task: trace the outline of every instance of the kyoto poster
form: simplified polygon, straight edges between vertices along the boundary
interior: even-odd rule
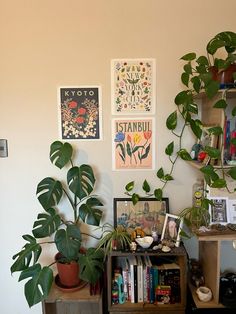
[[[156,78],[155,59],[113,59],[111,62],[111,86],[112,88],[111,93],[112,113],[117,115],[126,114],[155,114],[155,82]]]
[[[112,119],[113,139],[112,151],[113,155],[113,170],[136,170],[140,169],[147,170],[154,170],[155,143],[154,134],[155,136],[154,123],[154,118],[140,118],[136,119],[132,118],[127,119],[123,118],[118,119]]]
[[[89,87],[59,87],[59,95],[60,133],[62,139],[71,140],[99,140],[102,138],[101,121],[102,117],[101,98],[101,91],[99,87]]]

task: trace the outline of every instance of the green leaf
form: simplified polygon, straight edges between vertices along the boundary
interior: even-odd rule
[[[230,143],[234,145],[235,147],[236,145],[236,138],[231,138],[230,141]]]
[[[31,262],[34,264],[37,262],[42,250],[40,245],[37,243],[35,238],[30,235],[24,235],[23,237],[26,241],[30,242],[25,244],[22,250],[13,256],[13,260],[15,260],[15,261],[11,267],[11,273],[18,271],[21,271],[28,268]]]
[[[193,132],[198,139],[201,139],[202,134],[202,130],[200,126],[199,120],[195,120],[191,119],[190,122],[190,126]]]
[[[210,157],[214,159],[215,159],[219,158],[221,153],[220,154],[220,150],[209,146],[207,146],[206,145],[205,150]]]
[[[150,151],[151,145],[150,143],[145,149],[145,153],[142,155],[141,156],[141,160],[142,160],[148,157]]]
[[[189,103],[191,98],[191,95],[189,95],[189,92],[184,90],[184,91],[179,92],[176,96],[175,99],[175,103],[177,106],[182,104]]]
[[[164,172],[163,168],[160,168],[157,172],[156,174],[159,179],[162,179],[164,176]]]
[[[134,193],[132,195],[132,201],[133,205],[136,205],[139,200],[139,198],[140,198],[138,194]]]
[[[228,173],[232,179],[233,178],[235,181],[236,179],[236,167],[233,167],[231,168],[230,169],[228,172]]]
[[[200,65],[208,66],[209,64],[208,60],[206,56],[201,56],[195,61]]]
[[[198,92],[199,94],[201,87],[201,82],[199,78],[200,77],[195,76],[193,77],[192,77],[191,81],[193,85],[193,87],[197,94]]]
[[[61,220],[60,216],[56,213],[55,209],[51,208],[50,207],[47,211],[47,213],[40,213],[37,218],[38,220],[34,222],[33,228],[34,228],[32,232],[33,232],[34,237],[39,238],[41,238],[49,236],[55,232],[58,228],[60,226]]]
[[[169,130],[174,130],[176,128],[177,124],[177,111],[175,111],[171,113],[168,117],[166,121],[166,125]]]
[[[225,109],[227,106],[227,104],[225,100],[223,99],[221,99],[217,101],[213,106],[214,108],[218,108]]]
[[[173,154],[174,148],[174,142],[173,141],[169,144],[168,145],[165,150],[166,155],[171,156]]]
[[[234,116],[235,118],[236,114],[236,105],[232,110],[232,116]]]
[[[79,216],[82,220],[84,222],[87,224],[95,226],[99,226],[102,216],[102,212],[98,207],[104,206],[103,205],[97,198],[93,197],[92,197],[85,202],[87,203],[82,204],[79,209]]]
[[[37,187],[36,194],[38,199],[40,203],[46,211],[50,208],[58,204],[60,201],[63,194],[63,191],[61,182],[59,181],[54,180],[53,178],[47,177],[40,182]]]
[[[79,253],[79,277],[83,280],[90,283],[94,284],[97,283],[97,282],[101,275],[104,269],[104,254],[102,249],[88,248],[85,254],[83,254]]]
[[[129,142],[127,142],[126,145],[126,150],[129,157],[131,157],[132,153],[131,148],[131,146]]]
[[[182,149],[178,152],[178,156],[179,155],[181,159],[188,161],[192,161],[192,159],[190,155],[186,150],[187,149]]]
[[[200,169],[201,172],[211,175],[213,172],[214,174],[214,169],[212,165],[209,165],[205,166],[201,168]]]
[[[187,54],[186,54],[179,59],[181,59],[185,61],[191,61],[195,59],[196,57],[196,53],[189,53]]]
[[[207,85],[206,87],[205,85],[205,89],[207,97],[211,99],[212,98],[216,95],[219,89],[219,83],[215,81],[211,80],[213,81],[210,81]]]
[[[154,190],[154,195],[157,200],[161,201],[162,199],[163,192],[162,189],[159,188]]]
[[[210,127],[212,128],[208,128],[208,132],[211,134],[217,135],[218,136],[222,134],[223,134],[223,129],[220,127]]]
[[[80,200],[89,195],[90,195],[94,188],[95,183],[95,179],[92,167],[89,165],[84,164],[80,166],[73,167],[68,171],[67,178],[67,182],[71,191],[77,196]]]
[[[212,189],[213,188],[225,188],[227,185],[225,180],[220,178],[216,180],[211,184]]]
[[[132,191],[134,187],[134,183],[136,182],[132,181],[130,182],[125,186],[125,190],[128,192],[131,192]]]
[[[71,144],[67,143],[63,143],[59,141],[56,141],[52,143],[50,147],[50,159],[52,163],[56,165],[60,169],[64,167],[71,159],[73,151]]]
[[[19,281],[23,280],[27,278],[31,278],[25,285],[25,296],[28,303],[30,307],[38,303],[47,298],[51,289],[53,281],[53,272],[49,267],[45,267],[41,268],[40,264],[36,264],[21,272],[19,279]]]
[[[56,246],[59,252],[65,257],[70,260],[76,260],[81,244],[81,235],[79,227],[78,227],[74,225],[68,225],[67,224],[66,229],[61,229],[56,232],[55,236],[55,240]]]
[[[181,76],[181,80],[184,85],[188,87],[189,79],[189,74],[185,72],[183,72]]]
[[[146,179],[145,179],[143,183],[142,188],[146,193],[149,193],[150,191],[150,186]]]
[[[124,146],[120,143],[119,142],[116,146],[116,149],[119,148],[121,149],[121,154],[120,155],[123,161],[124,161],[126,153],[125,152]]]
[[[172,176],[168,174],[166,174],[163,179],[166,181],[170,181],[174,180]]]
[[[184,72],[189,75],[192,75],[192,69],[191,62],[187,62],[189,63],[185,64],[183,68],[184,68]]]

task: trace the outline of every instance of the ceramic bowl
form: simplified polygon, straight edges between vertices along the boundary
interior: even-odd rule
[[[138,244],[139,245],[143,248],[149,248],[151,245],[153,241],[153,238],[150,236],[146,236],[144,237],[136,238],[135,240]]]

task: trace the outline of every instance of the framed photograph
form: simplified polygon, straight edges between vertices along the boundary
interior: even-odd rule
[[[155,105],[156,97],[155,93],[156,83],[156,68],[155,59],[113,59],[111,62],[111,85],[112,89],[111,92],[112,114],[117,114],[121,115],[128,114],[155,114]]]
[[[209,206],[210,222],[212,224],[222,224],[224,225],[230,222],[230,215],[229,211],[228,198],[226,197],[210,197],[212,198],[208,198],[212,201],[213,204]]]
[[[112,119],[112,162],[113,170],[153,170],[155,167],[154,163],[155,159],[155,131],[154,118],[128,118]]]
[[[61,139],[66,140],[102,140],[102,115],[101,94],[101,90],[99,86],[79,86],[77,87],[59,87],[58,92],[60,131]]]
[[[179,216],[167,213],[165,217],[162,233],[161,238],[161,240],[165,239],[166,240],[170,240],[174,242],[176,247],[178,247],[180,244],[180,232],[182,228],[183,224],[183,221]]]
[[[136,205],[133,205],[131,198],[114,198],[114,226],[121,225],[127,228],[134,229],[138,227],[142,228],[147,235],[151,235],[151,230],[154,225],[156,225],[158,229],[158,234],[161,235],[164,222],[165,216],[169,211],[169,198],[164,198],[160,201],[154,198],[140,198]]]

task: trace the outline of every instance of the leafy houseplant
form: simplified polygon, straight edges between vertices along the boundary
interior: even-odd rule
[[[223,110],[224,117],[228,106],[227,97],[228,89],[236,87],[236,69],[234,68],[231,77],[232,81],[223,85],[218,81],[218,76],[215,76],[211,68],[216,67],[216,73],[225,72],[231,65],[235,66],[236,58],[236,33],[227,31],[218,34],[209,41],[206,47],[206,55],[197,57],[196,53],[191,52],[184,55],[181,59],[186,62],[183,67],[183,71],[181,75],[181,80],[185,88],[176,95],[175,100],[176,109],[167,117],[166,124],[167,127],[177,139],[166,146],[165,153],[168,157],[171,165],[169,171],[165,171],[162,167],[157,171],[156,176],[161,182],[161,186],[152,191],[150,186],[146,179],[143,182],[142,188],[146,196],[154,196],[160,201],[165,187],[169,181],[174,180],[173,172],[177,161],[180,158],[187,161],[192,161],[192,158],[187,149],[183,147],[183,140],[186,130],[190,129],[197,139],[201,140],[203,124],[198,115],[199,111],[199,107],[195,100],[199,94],[204,93],[208,99],[213,99],[213,107],[219,110]],[[224,130],[224,126],[217,125],[208,129],[209,133],[216,136],[221,136],[223,140],[218,148],[210,146],[205,147],[206,152],[210,158],[220,160],[220,169],[216,170],[212,165],[207,165],[200,168],[206,182],[211,188],[224,188],[228,189],[226,177],[229,176],[236,180],[236,166],[228,170],[224,168],[224,164],[222,159],[224,146],[224,141],[223,136]],[[207,213],[210,202],[207,198],[203,198],[201,208],[194,208],[190,207],[183,210],[181,214],[184,219],[188,220],[188,224],[192,223],[198,226],[200,222],[208,225],[209,221]],[[134,204],[137,203],[140,197],[135,191],[135,182],[131,181],[125,187],[125,194],[131,196]],[[221,99],[217,99],[214,103],[214,98],[222,87],[224,88]],[[224,59],[215,56],[223,48],[226,54]],[[232,110],[232,116],[236,117],[236,106]],[[231,143],[236,146],[236,140],[232,138]]]
[[[102,239],[100,240],[98,245],[98,249],[103,249],[106,256],[110,251],[115,250],[123,250],[130,246],[131,240],[131,236],[128,232],[124,227],[120,225],[116,227],[114,227],[110,224],[106,224],[106,230],[104,231]]]
[[[61,262],[68,263],[72,261],[79,264],[79,276],[81,279],[91,283],[96,283],[103,270],[103,252],[94,248],[89,248],[83,252],[81,250],[82,235],[80,228],[82,223],[94,226],[99,226],[103,211],[99,208],[103,205],[96,195],[92,194],[96,180],[91,166],[86,164],[78,166],[74,166],[72,161],[73,149],[70,143],[57,141],[51,144],[50,151],[50,159],[52,163],[60,169],[68,164],[72,164],[67,173],[67,178],[66,183],[62,182],[51,177],[46,177],[38,184],[36,194],[39,201],[44,209],[44,213],[39,214],[33,226],[32,234],[23,235],[23,239],[27,241],[22,250],[13,256],[14,262],[11,267],[11,273],[20,271],[19,281],[29,279],[25,284],[25,296],[30,307],[46,298],[50,291],[53,280],[53,272],[50,267],[53,263],[47,266],[40,265],[39,260],[44,244],[49,243],[55,244],[58,251],[61,257]],[[64,216],[59,210],[57,206],[63,198],[67,199],[72,209],[71,216],[66,220]],[[46,237],[45,241],[39,240]]]

